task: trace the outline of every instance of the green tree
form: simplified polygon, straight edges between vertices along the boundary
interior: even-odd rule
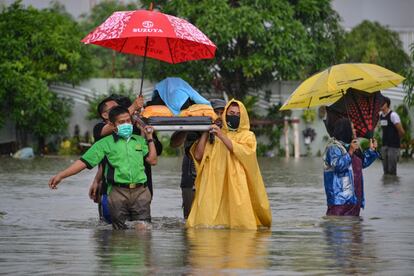
[[[345,42],[345,61],[350,62],[359,62],[374,63],[382,66],[399,73],[403,73],[406,68],[410,65],[410,61],[408,55],[404,52],[401,41],[397,33],[380,24],[377,22],[363,21],[362,23],[355,27],[346,35]]]
[[[87,49],[83,48],[79,42],[82,34],[76,22],[68,15],[60,11],[60,6],[55,6],[50,9],[38,10],[31,7],[25,9],[18,1],[1,11],[0,16],[0,57],[0,127],[4,122],[5,118],[9,117],[15,122],[20,145],[26,145],[28,134],[33,134],[39,138],[39,145],[42,149],[45,136],[58,133],[66,130],[68,117],[70,113],[70,101],[58,98],[54,93],[49,90],[49,85],[53,82],[69,82],[74,84],[89,76],[91,72],[90,61],[90,55]]]
[[[395,111],[399,114],[401,120],[401,124],[403,128],[405,131],[405,133],[403,137],[401,137],[401,141],[403,145],[404,149],[403,157],[410,157],[413,149],[412,146],[411,125],[411,119],[409,111],[407,107],[403,104],[402,104],[398,106],[397,107]]]
[[[414,43],[410,45],[410,49],[411,53],[410,56],[411,62],[411,66],[407,67],[404,73],[404,75],[406,78],[403,83],[403,86],[406,93],[407,93],[404,99],[408,106],[410,107],[414,106],[414,92],[413,94],[414,88],[414,66],[413,68],[414,60]]]
[[[309,0],[295,1],[282,0],[278,1],[258,0],[224,1],[226,0],[202,1],[175,0],[177,1],[157,1],[157,7],[163,12],[187,19],[207,35],[217,45],[216,59],[197,61],[174,65],[153,61],[149,62],[149,77],[153,80],[159,80],[168,76],[180,76],[200,90],[215,88],[239,99],[243,98],[249,90],[259,88],[266,84],[275,80],[282,80],[300,79],[315,71],[335,62],[335,50],[341,34],[337,15],[330,7],[330,1],[313,1]],[[146,8],[151,1],[142,1]],[[325,19],[330,22],[325,24]]]
[[[340,24],[340,15],[331,7],[331,0],[290,0],[295,12],[295,19],[299,20],[304,26],[306,31],[312,42],[309,46],[311,49],[312,55],[310,63],[307,64],[307,69],[302,77],[303,78],[320,71],[334,64],[340,63],[344,55],[343,41],[344,41],[345,32]]]
[[[127,77],[135,78],[140,76],[139,67],[143,57],[119,53],[108,48],[94,45],[86,45],[93,54],[94,58],[93,61],[93,65],[96,70],[94,76],[107,78],[108,77],[126,78]],[[135,10],[137,9],[137,5],[133,3],[123,4],[120,1],[111,0],[107,1],[103,1],[94,6],[90,14],[81,16],[82,19],[80,23],[85,36],[90,32],[103,23],[113,12],[118,11]]]

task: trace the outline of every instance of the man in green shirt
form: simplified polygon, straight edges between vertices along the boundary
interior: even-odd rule
[[[110,122],[117,128],[113,134],[98,141],[78,160],[66,169],[53,176],[49,181],[49,188],[56,189],[58,184],[65,178],[78,173],[86,168],[91,169],[100,163],[102,159],[106,157],[108,161],[108,165],[105,169],[105,174],[108,184],[108,195],[109,207],[112,223],[114,229],[126,229],[125,220],[138,221],[151,221],[150,209],[151,195],[149,190],[146,186],[147,177],[145,173],[144,158],[149,164],[154,165],[157,163],[157,155],[152,135],[153,131],[152,127],[147,127],[144,131],[147,140],[138,135],[132,134],[132,119],[127,109],[123,107],[119,106],[111,109],[109,116]]]

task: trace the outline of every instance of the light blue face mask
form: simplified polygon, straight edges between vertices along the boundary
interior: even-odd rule
[[[131,137],[133,131],[133,127],[132,124],[128,123],[123,123],[125,124],[118,125],[117,128],[117,132],[118,136],[123,137],[121,138],[127,139]]]

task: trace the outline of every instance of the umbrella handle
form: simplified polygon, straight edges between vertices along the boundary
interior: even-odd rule
[[[145,66],[147,54],[148,43],[148,39],[149,39],[147,35],[146,40],[144,55],[143,66],[142,65],[141,79],[140,92],[139,96],[143,95],[142,94],[142,91],[144,78]]]
[[[139,96],[143,95],[142,94],[143,83],[144,77],[145,64],[146,60],[148,44],[148,37],[147,35],[146,39],[144,55],[144,57],[142,69],[140,91]],[[150,5],[149,10],[152,11],[153,9],[153,2],[151,2]]]

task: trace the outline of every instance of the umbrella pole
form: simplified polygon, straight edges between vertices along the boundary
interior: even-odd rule
[[[147,54],[148,42],[148,35],[146,38],[144,54],[143,67],[142,65],[141,79],[140,92],[139,96],[143,95],[142,94],[142,91],[144,78],[145,66]]]
[[[345,106],[348,119],[351,124],[352,122],[352,120],[351,120],[347,104],[347,102],[346,98],[344,98],[345,100]],[[342,90],[344,89],[341,89],[342,97],[346,96],[345,95],[344,91]],[[355,138],[357,137],[352,137]]]
[[[312,96],[311,95],[308,105],[307,109],[308,108],[309,109],[312,99]]]
[[[347,116],[350,122],[352,122],[350,118],[349,113],[348,107],[346,102],[346,98],[344,98],[345,100],[345,105]],[[344,89],[341,89],[342,97],[346,96],[345,95],[344,91],[342,90]]]

